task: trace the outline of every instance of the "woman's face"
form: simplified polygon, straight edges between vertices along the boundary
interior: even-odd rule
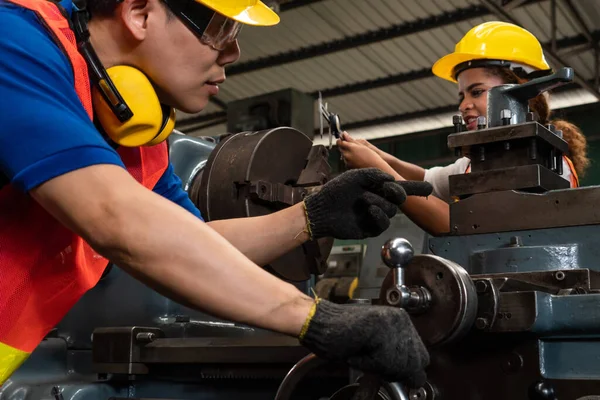
[[[477,129],[477,117],[482,116],[486,116],[487,110],[487,92],[489,89],[503,84],[501,78],[487,73],[485,68],[471,68],[460,73],[457,79],[459,91],[459,109],[468,130],[473,130]]]

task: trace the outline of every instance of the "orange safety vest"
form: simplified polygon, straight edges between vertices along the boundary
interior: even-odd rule
[[[82,239],[56,220],[28,195],[8,184],[0,190],[0,279],[0,385],[26,360],[29,355],[81,297],[98,282],[109,261],[98,254]],[[12,3],[35,12],[47,28],[50,35],[70,60],[74,73],[74,88],[90,118],[93,114],[88,71],[85,61],[78,52],[74,34],[67,20],[56,5],[47,0],[7,0]],[[166,141],[156,146],[136,148],[119,148],[118,152],[128,171],[135,179],[149,189],[153,188],[169,165]]]
[[[563,156],[563,160],[566,162],[569,167],[571,173],[570,180],[570,186],[571,188],[575,188],[579,187],[579,181],[577,173],[571,160],[567,156]],[[469,163],[465,171],[465,173],[470,173],[471,171],[471,164]]]

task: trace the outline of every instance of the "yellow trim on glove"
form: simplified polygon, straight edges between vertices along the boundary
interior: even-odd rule
[[[307,232],[309,236],[309,240],[313,240],[313,236],[311,228],[311,225],[308,213],[305,202],[304,201],[302,202],[303,206],[306,220],[306,232]]]
[[[301,341],[305,336],[308,330],[310,323],[316,312],[317,306],[319,303],[321,299],[317,297],[316,297],[315,301],[311,308],[307,317],[304,323],[301,331],[299,337]]]

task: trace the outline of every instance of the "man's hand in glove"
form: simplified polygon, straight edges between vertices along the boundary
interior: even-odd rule
[[[406,201],[407,196],[415,195],[420,196],[430,196],[433,187],[427,182],[417,181],[397,181],[390,175],[375,168],[366,168],[345,172],[323,186],[320,191],[308,197],[304,200],[311,238],[316,239],[323,237],[334,237],[340,239],[359,239],[378,236],[389,227],[391,218],[397,213],[398,207]]]
[[[339,305],[318,298],[310,313],[300,335],[300,343],[321,358],[333,361],[340,361],[364,372],[377,374],[387,381],[404,383],[413,388],[421,387],[426,381],[425,369],[429,363],[429,354],[405,310],[386,306]]]

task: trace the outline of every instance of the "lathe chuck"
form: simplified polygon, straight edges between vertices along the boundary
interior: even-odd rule
[[[327,162],[328,152],[324,146],[314,146],[311,140],[298,130],[286,127],[261,131],[238,133],[228,137],[219,143],[212,152],[202,172],[196,176],[190,187],[189,193],[190,197],[200,210],[206,221],[261,216],[273,213],[300,202],[308,195],[330,179],[330,168]],[[264,267],[271,272],[285,279],[297,282],[307,280],[311,274],[322,274],[326,268],[326,261],[333,245],[333,239],[326,238],[316,241],[310,241],[288,252]],[[278,226],[266,228],[276,230]]]

